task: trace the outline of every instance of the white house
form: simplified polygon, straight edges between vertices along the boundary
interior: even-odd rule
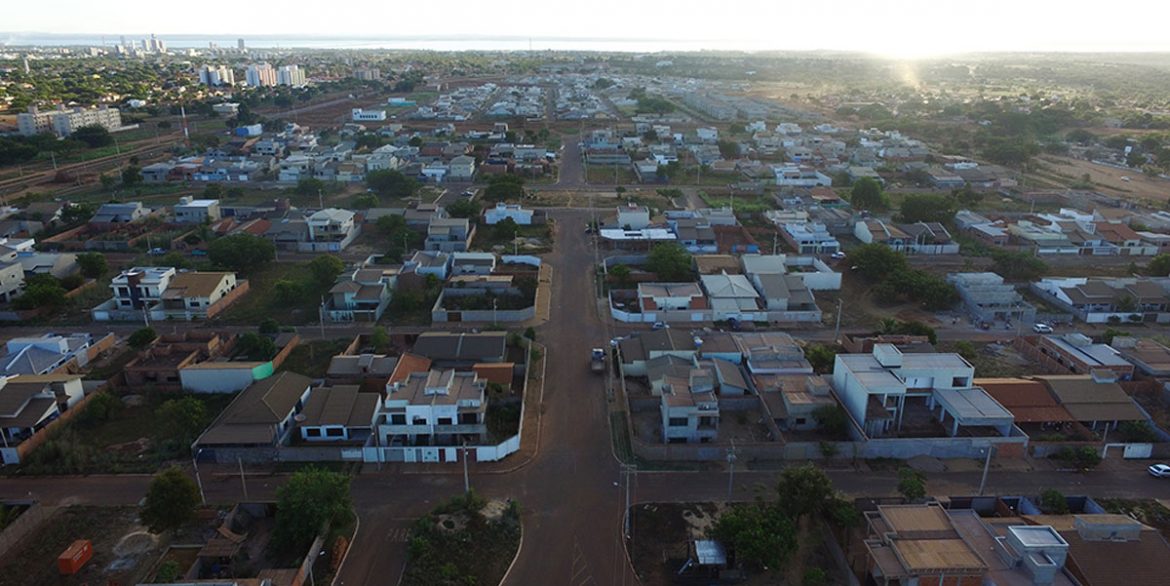
[[[354,108],[352,111],[352,119],[354,122],[367,121],[384,121],[388,118],[385,110],[364,110],[360,108]]]
[[[792,165],[790,166],[772,166],[777,186],[786,187],[812,187],[819,186],[832,187],[832,178],[813,168]]]
[[[660,410],[663,442],[668,443],[705,443],[717,439],[720,416],[719,404],[714,389],[714,377],[709,370],[699,369],[692,369],[686,378],[669,376],[664,379],[660,401]]]
[[[347,247],[360,234],[360,227],[355,221],[356,215],[352,211],[335,208],[329,208],[312,213],[307,219],[309,241],[298,243],[298,249],[303,252],[338,252]]]
[[[451,181],[470,181],[474,178],[476,167],[476,161],[474,157],[463,155],[452,158],[449,162],[449,171],[448,176]]]
[[[639,230],[646,228],[650,225],[650,218],[649,209],[644,206],[631,203],[626,205],[618,207],[616,222],[617,227],[626,229]]]
[[[154,320],[173,319],[183,320],[204,319],[214,317],[247,291],[247,281],[237,281],[235,274],[230,272],[179,272],[171,267],[134,267],[119,274],[111,281],[110,288],[115,296],[91,310],[93,318],[98,321],[142,319],[144,315]]]
[[[380,400],[380,394],[359,392],[359,387],[352,385],[331,387],[321,387],[311,390],[297,424],[301,439],[310,443],[349,442],[362,442],[370,437],[377,419]]]
[[[518,225],[532,225],[534,211],[525,209],[519,204],[508,204],[500,202],[493,208],[487,209],[484,213],[485,223],[492,226],[506,218],[510,218]]]
[[[457,446],[469,438],[472,444],[486,441],[487,431],[485,420],[487,405],[486,392],[487,382],[474,372],[460,372],[453,370],[432,370],[412,373],[403,381],[388,384],[385,399],[380,413],[385,423],[379,425],[378,436],[379,444],[387,446]]]
[[[218,221],[221,217],[219,200],[213,199],[194,199],[186,195],[180,199],[180,203],[174,207],[175,222],[183,224],[199,224]]]

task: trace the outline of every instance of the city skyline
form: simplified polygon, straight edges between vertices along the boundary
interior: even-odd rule
[[[340,48],[406,48],[490,50],[547,49],[640,51],[701,50],[825,50],[859,52],[898,57],[926,57],[960,53],[1032,51],[1073,52],[1157,52],[1170,50],[1158,24],[1170,15],[1170,7],[1151,3],[1137,8],[1144,16],[1121,27],[1102,27],[1101,13],[1086,2],[1060,3],[1045,1],[1022,4],[999,0],[983,3],[978,11],[957,2],[925,3],[906,0],[874,6],[857,0],[839,1],[830,16],[818,7],[757,2],[732,2],[717,13],[696,2],[681,2],[679,9],[665,12],[652,6],[620,4],[612,0],[540,10],[487,13],[462,0],[453,1],[441,20],[412,23],[405,31],[385,26],[379,15],[395,15],[369,0],[355,0],[347,4],[349,12],[366,15],[363,19],[343,20],[333,26],[307,18],[297,11],[274,12],[258,6],[241,6],[235,19],[215,23],[161,19],[148,11],[130,11],[113,16],[81,1],[65,0],[60,9],[78,16],[48,30],[31,7],[17,6],[10,9],[11,23],[38,23],[0,34],[0,43],[22,45],[21,38],[75,36],[139,39],[148,35],[233,42],[240,37],[257,39],[256,46],[265,46],[264,40],[304,41],[316,48],[326,48],[329,41],[336,41]]]

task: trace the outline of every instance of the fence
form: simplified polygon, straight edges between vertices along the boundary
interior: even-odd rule
[[[10,506],[19,506],[28,505],[28,509],[24,511],[21,515],[0,533],[0,558],[4,557],[13,546],[23,542],[26,537],[38,528],[56,512],[57,508],[45,506],[31,501],[4,502],[3,504]]]
[[[1025,437],[995,438],[944,438],[922,439],[911,438],[877,439],[861,442],[776,442],[736,443],[734,447],[737,458],[798,461],[836,458],[885,458],[906,459],[923,455],[941,458],[982,458],[992,446],[996,457],[1023,457],[1029,440]],[[726,459],[731,444],[651,444],[633,437],[631,443],[634,453],[640,458],[659,461],[721,461]]]
[[[5,448],[0,451],[3,459],[2,465],[17,464],[31,451],[45,442],[56,428],[63,425],[82,411],[88,403],[97,393],[106,389],[108,385],[104,383],[94,389],[86,389],[86,395],[77,403],[57,416],[53,421],[14,448]]]

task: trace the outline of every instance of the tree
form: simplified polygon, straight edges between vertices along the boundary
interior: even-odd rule
[[[345,475],[313,466],[309,466],[294,473],[285,484],[277,490],[277,501],[276,524],[273,535],[274,544],[281,551],[291,553],[302,553],[313,540],[331,525],[347,523],[352,516],[352,507],[349,478]]]
[[[1040,495],[1039,507],[1044,514],[1055,515],[1065,515],[1069,513],[1069,509],[1067,500],[1064,494],[1055,489],[1046,489]]]
[[[992,271],[1009,280],[1030,281],[1037,280],[1047,272],[1048,265],[1038,258],[1027,253],[996,250],[991,255],[993,260]]]
[[[904,271],[907,266],[907,261],[905,256],[882,244],[876,243],[862,245],[850,252],[850,260],[862,276],[871,281],[879,281],[892,274]]]
[[[69,139],[79,141],[83,143],[90,148],[97,148],[107,146],[114,144],[114,139],[108,130],[103,126],[94,124],[80,127],[76,129],[69,135]]]
[[[810,344],[805,350],[805,356],[816,373],[824,374],[831,373],[834,364],[837,351],[834,347],[822,344]]]
[[[912,502],[921,501],[926,495],[926,491],[924,478],[920,472],[908,467],[900,468],[898,475],[899,479],[897,487],[898,492],[905,498]]]
[[[66,300],[66,290],[57,279],[49,275],[36,275],[27,279],[24,292],[12,302],[15,308],[22,310],[28,310],[41,308],[50,309],[55,309],[65,304]]]
[[[837,405],[826,405],[815,409],[812,415],[821,429],[828,434],[835,436],[839,438],[844,438],[848,432],[849,423],[847,415],[843,408]]]
[[[101,186],[104,191],[110,191],[116,186],[117,180],[115,177],[103,173],[99,175],[99,182]]]
[[[484,199],[491,201],[502,201],[522,199],[525,195],[524,184],[524,179],[517,175],[494,175],[489,178],[489,183],[483,194]]]
[[[306,290],[302,283],[288,279],[279,279],[273,285],[273,297],[280,303],[287,305],[297,304],[304,300],[306,294]]]
[[[739,145],[736,141],[724,140],[717,141],[717,146],[721,156],[723,159],[732,160],[738,157],[740,153],[740,149]]]
[[[167,438],[175,443],[176,452],[186,453],[190,446],[209,422],[206,405],[194,397],[189,396],[180,398],[170,399],[161,404],[154,416],[159,423],[158,427]]]
[[[270,360],[277,354],[277,347],[272,339],[254,332],[247,332],[240,335],[237,341],[236,348],[237,355],[246,357],[251,360],[258,361],[265,361]]]
[[[306,196],[319,195],[326,187],[324,182],[315,178],[306,178],[299,180],[294,190],[297,195]]]
[[[194,513],[201,500],[197,484],[177,467],[173,466],[154,476],[148,489],[140,516],[141,520],[151,531],[156,533],[179,528],[194,518]]]
[[[217,183],[210,183],[203,189],[202,197],[206,199],[218,199],[222,197],[224,191],[221,185]]]
[[[380,196],[402,198],[413,196],[419,187],[418,181],[408,177],[396,170],[375,170],[366,174],[366,185]]]
[[[345,270],[345,263],[337,256],[326,254],[315,258],[307,264],[308,268],[312,272],[317,283],[323,287],[332,285],[337,278]]]
[[[778,568],[797,550],[797,530],[791,519],[785,515],[778,504],[756,503],[752,504],[737,504],[720,514],[712,527],[711,536],[729,546],[735,553],[737,559],[746,565],[767,568]]]
[[[510,217],[505,217],[494,225],[492,231],[495,240],[510,240],[518,235],[519,225]]]
[[[609,275],[616,285],[620,288],[624,289],[629,287],[631,283],[631,271],[629,267],[623,264],[618,264],[608,269]]]
[[[389,334],[385,328],[377,325],[372,331],[370,335],[370,343],[376,352],[384,352],[389,348],[391,341]]]
[[[797,519],[822,513],[835,497],[832,482],[822,470],[810,464],[800,466],[785,468],[781,474],[775,490],[778,496],[777,505],[787,516]]]
[[[480,205],[471,199],[461,199],[445,207],[449,216],[455,218],[466,218],[470,219],[474,222],[478,220],[480,213],[482,209]]]
[[[95,252],[86,252],[78,254],[76,259],[81,271],[82,275],[87,278],[99,278],[107,272],[108,266],[107,260],[103,254]]]
[[[237,272],[247,272],[257,269],[271,261],[275,258],[275,247],[273,243],[264,238],[245,233],[240,233],[216,239],[208,248],[208,258],[213,264],[231,269]]]
[[[852,187],[850,193],[850,202],[853,208],[857,210],[879,210],[885,208],[885,202],[881,185],[878,181],[870,177],[863,177],[855,182]]]
[[[279,333],[280,325],[276,319],[269,317],[264,319],[259,323],[258,328],[259,333],[263,335],[273,335]]]
[[[1170,254],[1159,254],[1152,259],[1146,268],[1146,274],[1152,276],[1159,276],[1163,277],[1170,276]]]
[[[686,281],[692,277],[692,257],[683,247],[674,243],[661,243],[655,245],[650,252],[646,264],[646,268],[657,275],[659,280],[670,282]]]
[[[956,211],[953,199],[946,196],[923,194],[905,196],[900,209],[900,220],[907,223],[930,222],[947,223],[952,220]]]
[[[142,183],[143,179],[140,167],[133,165],[128,165],[121,173],[121,178],[124,186],[134,186]]]
[[[150,327],[145,327],[137,330],[130,335],[128,339],[128,343],[133,349],[141,351],[151,345],[158,336],[155,330]]]

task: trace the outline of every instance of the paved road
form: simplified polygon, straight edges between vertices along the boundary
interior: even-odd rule
[[[561,153],[558,180],[554,187],[561,189],[579,188],[586,185],[582,151],[580,147],[581,135],[571,135],[562,137],[563,149]],[[549,185],[541,188],[546,190]]]

